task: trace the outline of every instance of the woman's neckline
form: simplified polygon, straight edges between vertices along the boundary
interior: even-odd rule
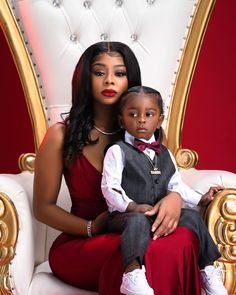
[[[99,174],[101,175],[103,173],[97,169],[88,159],[81,151],[80,157],[82,154],[83,157],[93,169],[94,170]]]

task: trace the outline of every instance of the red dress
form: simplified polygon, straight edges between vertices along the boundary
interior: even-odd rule
[[[100,295],[120,295],[120,285],[123,272],[122,255],[120,248],[120,235],[116,234],[103,234],[90,238],[74,236],[62,233],[54,242],[50,250],[49,257],[49,261],[51,268],[55,275],[65,282],[83,289],[98,291]],[[198,258],[199,244],[197,238],[193,232],[187,228],[183,227],[178,227],[174,233],[166,237],[160,238],[155,241],[151,241],[145,256],[146,275],[149,283],[152,287],[157,295],[201,295],[198,262]],[[101,183],[101,173],[93,167],[82,153],[77,161],[65,175],[65,178],[69,189],[72,201],[72,207],[71,212],[76,215],[89,220],[94,218],[100,213],[107,209],[105,201],[102,195],[100,187]]]

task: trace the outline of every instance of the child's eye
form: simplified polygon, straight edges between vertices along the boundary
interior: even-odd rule
[[[146,112],[146,116],[148,117],[152,117],[154,115],[153,112]]]
[[[122,71],[118,71],[120,72],[116,72],[115,75],[119,77],[122,77],[127,75],[126,72]]]
[[[137,117],[139,115],[135,112],[130,112],[129,115],[131,117]]]

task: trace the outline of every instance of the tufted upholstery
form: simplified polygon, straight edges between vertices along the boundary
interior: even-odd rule
[[[24,45],[22,56],[15,55],[16,64],[22,77],[22,81],[31,113],[37,148],[46,130],[47,126],[61,120],[60,114],[68,111],[70,107],[71,89],[70,83],[74,67],[84,49],[93,43],[103,40],[120,41],[129,45],[137,56],[142,72],[143,84],[156,88],[161,92],[165,102],[165,120],[164,124],[168,137],[168,142],[173,152],[177,151],[180,147],[178,131],[182,131],[180,117],[184,115],[184,103],[179,97],[187,98],[187,91],[201,39],[214,1],[196,0],[61,0],[1,0],[0,7],[7,23],[9,18],[8,11],[12,19],[5,28],[10,44],[16,52],[20,52],[20,46],[15,40],[18,32]],[[47,255],[51,244],[58,232],[36,221],[32,215],[32,192],[33,174],[26,171],[16,175],[0,175],[0,192],[7,194],[15,207],[19,220],[19,231],[17,239],[16,254],[9,267],[10,279],[3,273],[1,281],[7,281],[9,285],[0,287],[9,294],[31,295],[44,294],[68,295],[91,294],[95,293],[76,289],[61,282],[52,275],[47,263]],[[224,206],[229,208],[228,213],[219,217],[226,230],[222,236],[217,226],[220,222],[213,226],[213,235],[225,255],[221,263],[225,262],[230,264],[230,271],[225,277],[225,282],[232,295],[236,288],[236,282],[231,278],[235,273],[236,250],[234,228],[235,230],[235,209],[236,191],[230,190],[229,202],[226,197],[223,205],[217,201],[211,206],[220,210]],[[197,191],[204,193],[210,185],[223,184],[228,188],[236,188],[236,176],[232,173],[220,171],[197,171],[193,168],[181,172],[185,181]],[[67,189],[63,183],[58,203],[69,210],[70,206]],[[169,128],[172,121],[176,124],[175,128]],[[25,59],[22,58],[25,49],[26,55]],[[178,135],[173,136],[171,129]],[[0,200],[5,201],[4,196]]]
[[[50,124],[60,120],[60,113],[68,110],[70,106],[71,91],[70,86],[71,78],[74,67],[81,53],[92,43],[104,40],[122,41],[130,46],[137,56],[142,70],[143,84],[159,89],[165,99],[166,113],[166,119],[176,76],[192,19],[196,9],[198,0],[178,0],[174,1],[168,0],[138,0],[134,1],[116,0],[105,0],[101,1],[61,0],[21,1],[13,0],[12,5],[24,38],[35,65],[36,71],[41,88],[47,118]]]

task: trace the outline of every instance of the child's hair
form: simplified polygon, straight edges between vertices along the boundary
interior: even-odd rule
[[[157,100],[157,104],[160,110],[161,115],[165,114],[164,113],[164,111],[163,100],[161,94],[156,90],[150,87],[144,86],[135,86],[130,88],[121,95],[119,102],[118,109],[120,115],[122,111],[122,110],[126,103],[130,94],[134,93],[138,93],[151,94],[156,96]]]
[[[156,98],[158,108],[159,107],[161,116],[162,115],[164,115],[164,106],[162,97],[160,93],[160,92],[153,88],[146,86],[135,86],[130,88],[121,95],[118,106],[118,111],[120,115],[122,114],[122,110],[124,107],[130,95],[131,94],[136,93],[140,94],[141,93],[154,95]],[[155,136],[161,143],[163,139],[163,130],[161,126],[159,130],[158,128],[155,133]]]

